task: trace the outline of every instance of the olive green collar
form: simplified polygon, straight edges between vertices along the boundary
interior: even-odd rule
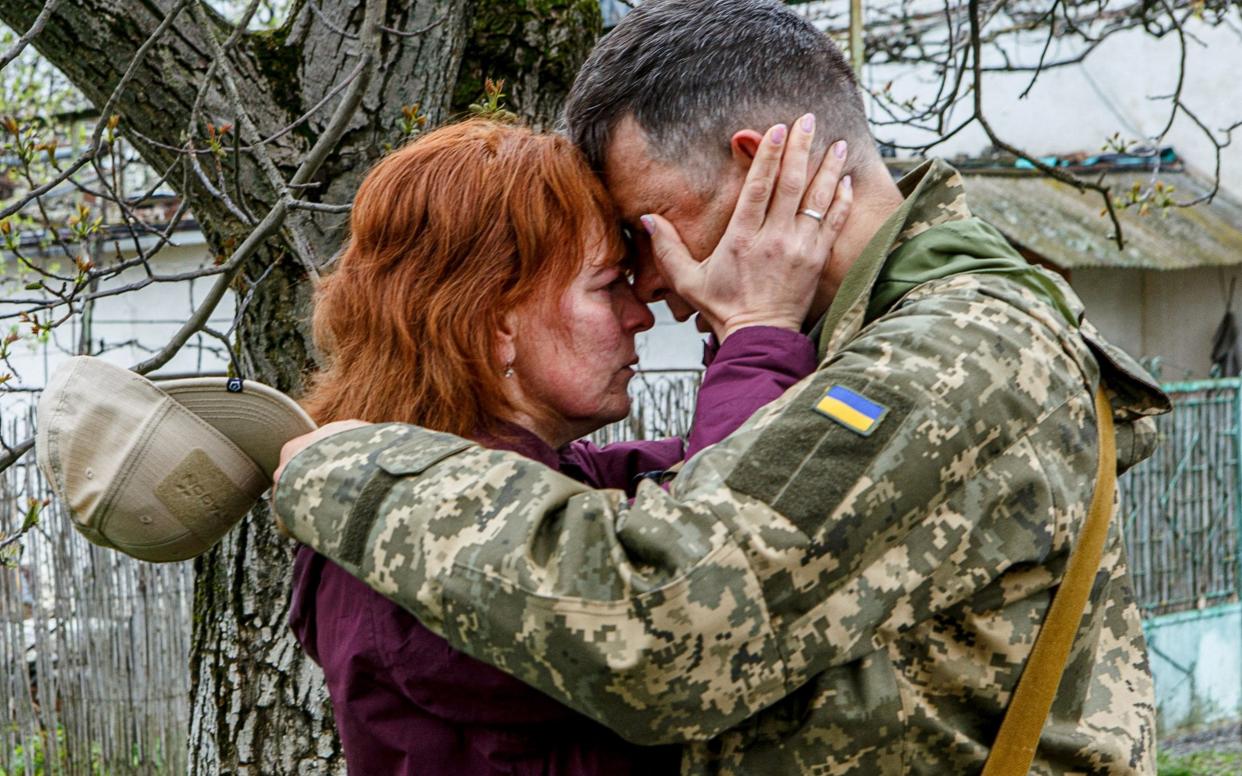
[[[849,269],[828,311],[812,330],[810,335],[817,341],[820,360],[839,349],[840,345],[854,337],[864,324],[872,290],[890,254],[904,242],[941,223],[971,217],[965,202],[964,186],[960,174],[948,164],[938,159],[931,159],[903,177],[897,184],[904,198],[903,202],[884,222]]]

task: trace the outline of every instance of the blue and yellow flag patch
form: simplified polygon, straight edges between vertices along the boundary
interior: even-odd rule
[[[888,408],[869,399],[856,392],[838,384],[830,387],[818,401],[814,408],[819,413],[831,419],[862,436],[868,436],[872,434],[888,412]]]

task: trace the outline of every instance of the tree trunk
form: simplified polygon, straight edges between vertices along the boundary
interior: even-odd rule
[[[211,552],[195,561],[190,772],[197,774],[345,773],[321,673],[287,630],[291,545],[273,533],[266,508],[261,504]],[[389,0],[385,27],[419,35],[385,34],[378,71],[344,137],[314,178],[318,185],[300,194],[311,201],[347,203],[367,169],[400,138],[401,107],[417,103],[433,125],[443,122],[481,95],[484,76],[508,80],[509,107],[535,125],[548,126],[558,113],[570,81],[600,31],[599,7],[595,0]],[[228,57],[241,100],[230,99],[219,75],[207,89],[198,128],[185,125],[212,57],[209,33],[222,42],[232,30],[204,6],[206,31],[188,6],[142,60],[113,112],[120,116],[120,130],[154,169],[163,170],[178,160],[185,131],[204,138],[205,123],[234,125],[233,138],[241,135],[241,111],[246,111],[261,138],[276,134],[318,103],[354,68],[364,2],[358,0],[295,0],[287,22],[276,31],[245,35]],[[346,216],[299,211],[289,216],[281,232],[250,259],[234,289],[248,298],[237,344],[243,374],[297,395],[313,362],[306,324],[310,294],[307,265],[320,265],[337,250]],[[179,0],[76,0],[62,5],[33,44],[101,109],[142,45]],[[215,253],[227,255],[251,230],[191,175],[174,177]],[[220,171],[230,198],[260,220],[278,199],[278,191],[253,154],[242,154]],[[336,99],[266,147],[274,166],[287,181],[326,124]],[[21,33],[40,10],[28,0],[0,0],[0,19]]]

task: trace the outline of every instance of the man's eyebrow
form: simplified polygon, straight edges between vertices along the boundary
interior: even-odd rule
[[[632,213],[626,212],[621,214],[621,220],[625,226],[633,230],[642,230],[641,221],[641,215],[654,214],[663,216],[668,209],[667,205],[659,205],[659,206],[636,210]]]

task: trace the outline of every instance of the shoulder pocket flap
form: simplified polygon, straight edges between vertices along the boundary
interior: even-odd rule
[[[822,370],[758,437],[725,480],[729,488],[763,502],[791,521],[809,537],[820,537],[831,514],[856,486],[881,454],[893,455],[889,446],[916,413],[916,403],[909,392],[857,374]]]
[[[384,451],[377,456],[376,462],[383,470],[394,476],[411,475],[418,475],[447,458],[470,448],[474,443],[452,435],[432,432],[424,432],[414,441]]]
[[[1091,350],[1100,366],[1104,383],[1114,393],[1110,397],[1116,414],[1122,419],[1131,420],[1138,417],[1156,415],[1169,412],[1172,408],[1170,400],[1154,377],[1125,352],[1103,339],[1092,326],[1084,325],[1080,330],[1080,334]]]

